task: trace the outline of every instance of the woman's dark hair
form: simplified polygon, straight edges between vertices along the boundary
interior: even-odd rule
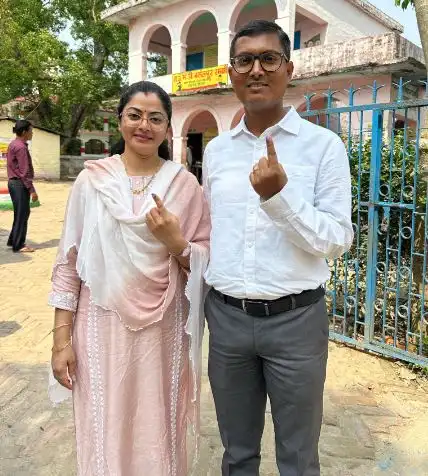
[[[124,109],[131,99],[138,93],[151,94],[149,93],[156,94],[161,102],[164,109],[167,115],[168,121],[168,127],[170,126],[172,114],[172,102],[167,92],[155,83],[148,81],[140,81],[129,86],[126,91],[122,95],[117,109],[118,117],[121,118]],[[166,160],[171,160],[170,152],[167,139],[158,147],[158,156]],[[115,152],[118,153],[123,153],[125,144],[123,139],[117,144],[118,148],[115,150],[120,150],[121,146],[123,149],[121,152]]]
[[[18,137],[22,136],[25,132],[27,132],[32,128],[32,124],[29,121],[25,120],[18,120],[13,128],[13,133],[15,133]]]
[[[290,57],[290,51],[291,45],[289,36],[287,35],[279,25],[274,22],[266,20],[253,20],[241,28],[236,34],[232,40],[230,48],[230,57],[233,58],[235,53],[235,47],[238,39],[244,37],[254,37],[266,34],[276,34],[278,37],[282,46],[284,53],[289,61]]]

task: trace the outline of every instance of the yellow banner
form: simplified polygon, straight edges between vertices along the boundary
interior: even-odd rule
[[[6,167],[6,163],[7,153],[8,147],[11,141],[12,140],[0,137],[0,168],[4,168]]]
[[[172,89],[173,93],[185,91],[196,91],[204,89],[211,88],[218,86],[226,85],[228,81],[228,69],[227,65],[223,65],[210,68],[206,68],[199,70],[191,71],[182,73],[174,74],[172,78]]]

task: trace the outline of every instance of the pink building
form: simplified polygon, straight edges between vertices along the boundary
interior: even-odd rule
[[[129,83],[149,78],[164,88],[172,97],[174,109],[172,128],[172,141],[174,161],[185,161],[187,144],[192,144],[196,160],[201,164],[203,149],[207,142],[218,133],[234,127],[242,116],[241,106],[234,96],[228,77],[221,76],[221,67],[229,63],[229,46],[235,31],[252,19],[267,19],[275,21],[288,33],[292,42],[292,59],[295,64],[294,80],[284,99],[285,103],[293,105],[300,111],[306,110],[305,95],[312,94],[311,109],[323,109],[326,105],[325,90],[329,88],[338,92],[334,96],[335,105],[348,105],[348,89],[351,84],[356,88],[362,88],[354,95],[355,104],[371,103],[372,92],[367,86],[375,81],[384,86],[378,93],[378,102],[390,102],[396,99],[396,83],[401,75],[411,81],[406,87],[406,99],[421,97],[421,86],[417,81],[425,76],[423,55],[421,49],[402,37],[403,26],[364,0],[128,0],[105,11],[102,16],[106,21],[127,25],[129,29]],[[150,53],[156,53],[166,57],[168,70],[165,76],[151,77],[148,61]],[[351,123],[363,122],[369,128],[370,116],[357,116]],[[191,71],[193,79],[188,75],[176,75]],[[181,90],[176,90],[179,82]]]

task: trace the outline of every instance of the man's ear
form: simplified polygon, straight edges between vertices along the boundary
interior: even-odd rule
[[[289,80],[290,82],[293,76],[294,68],[294,63],[291,61],[290,60],[287,64],[287,73]]]

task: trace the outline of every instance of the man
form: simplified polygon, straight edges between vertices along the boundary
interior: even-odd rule
[[[193,164],[193,157],[192,148],[189,144],[186,149],[186,167],[188,171],[192,172]]]
[[[277,464],[281,476],[315,476],[320,475],[318,445],[322,416],[322,403],[327,359],[329,326],[323,287],[329,276],[326,258],[340,257],[351,246],[353,235],[351,220],[351,189],[348,159],[342,140],[333,133],[300,118],[294,107],[284,108],[283,98],[294,71],[290,57],[290,39],[277,24],[266,21],[254,21],[240,30],[232,41],[229,72],[237,98],[244,104],[245,116],[236,128],[217,137],[207,145],[204,160],[204,190],[210,204],[212,223],[210,264],[205,278],[212,289],[208,295],[205,308],[210,334],[209,373],[224,450],[222,476],[259,476],[261,438],[263,434],[267,394],[270,400],[275,431]]]
[[[31,140],[33,135],[32,124],[26,120],[18,120],[14,126],[13,131],[16,135],[16,139],[12,141],[9,145],[7,153],[7,163],[8,185],[9,192],[13,204],[14,214],[13,226],[7,244],[15,252],[19,252],[23,253],[34,252],[34,249],[26,245],[26,239],[28,224],[30,213],[30,196],[34,203],[39,199],[33,184],[34,172],[32,161],[27,142]]]

